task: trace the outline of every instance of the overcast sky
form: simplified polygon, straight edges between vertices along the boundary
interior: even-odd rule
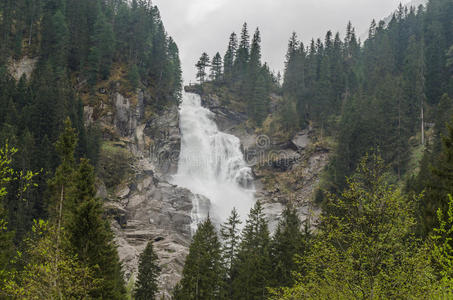
[[[379,20],[385,18],[395,10],[400,2],[407,3],[409,0],[154,0],[154,4],[158,6],[167,31],[175,40],[179,47],[184,74],[185,84],[195,80],[195,64],[204,50],[212,57],[218,50],[223,56],[227,46],[229,35],[234,31],[239,34],[245,20],[249,25],[251,36],[255,28],[259,26],[262,36],[262,46],[263,62],[267,61],[272,69],[276,71],[282,69],[288,39],[294,30],[304,43],[308,43],[312,37],[324,37],[327,30],[344,32],[347,22],[351,20],[359,36],[367,31],[372,18]]]

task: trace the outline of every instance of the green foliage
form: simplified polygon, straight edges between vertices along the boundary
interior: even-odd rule
[[[230,37],[228,47],[224,57],[224,74],[225,80],[227,83],[231,83],[233,79],[234,63],[236,56],[238,45],[237,35],[233,32]]]
[[[308,229],[305,234],[301,231],[302,225],[296,211],[292,206],[288,205],[283,212],[282,216],[271,242],[271,250],[272,282],[271,286],[278,287],[289,287],[293,285],[293,280],[292,273],[297,270],[296,261],[296,255],[303,257],[305,256],[309,249],[309,241],[310,235]]]
[[[20,180],[22,176],[15,171],[11,166],[12,162],[12,157],[17,153],[17,149],[11,148],[7,144],[2,148],[0,150],[0,243],[2,246],[0,250],[0,289],[4,289],[5,280],[8,280],[8,270],[10,267],[11,260],[14,255],[14,245],[13,240],[14,236],[14,232],[8,230],[7,214],[4,209],[3,203],[7,194],[7,186],[14,181]],[[19,191],[20,195],[17,195],[16,201],[24,201],[21,198],[21,194],[25,192],[29,186],[34,175],[36,175],[28,171],[23,185]]]
[[[222,59],[220,55],[221,54],[217,52],[215,56],[213,58],[211,64],[211,68],[210,79],[214,81],[220,81],[222,78]]]
[[[107,188],[111,188],[115,187],[123,181],[130,172],[130,154],[124,149],[121,146],[115,145],[107,142],[102,145],[100,156],[98,171],[98,176],[102,179],[105,184]]]
[[[248,26],[247,23],[244,23],[242,28],[240,40],[236,54],[234,64],[234,70],[235,80],[242,81],[246,77],[247,73],[248,64],[250,57],[250,38],[248,30]]]
[[[4,208],[9,206],[7,202],[9,196],[17,202],[20,208],[27,201],[26,197],[29,190],[37,186],[32,182],[38,174],[28,170],[26,171],[15,171],[12,164],[14,155],[19,151],[15,148],[11,148],[7,143],[0,150],[0,243],[2,246],[0,250],[0,288],[2,288],[4,280],[8,279],[8,270],[12,268],[11,260],[14,255],[15,246],[14,242],[15,232],[8,227],[8,221],[10,218]],[[8,195],[11,185],[17,185],[17,188],[14,194]]]
[[[204,52],[201,56],[199,60],[196,65],[195,65],[197,69],[197,73],[196,76],[200,83],[203,83],[205,80],[207,75],[206,70],[210,63],[210,59],[207,53]]]
[[[451,195],[448,195],[449,201],[447,211],[443,211],[439,208],[437,212],[439,227],[434,228],[433,232],[431,235],[431,240],[433,241],[432,258],[435,270],[440,280],[436,292],[441,295],[452,296],[451,289],[453,285],[453,250],[452,245],[453,243],[452,239],[453,227],[453,200]]]
[[[136,89],[139,85],[140,79],[140,75],[138,71],[138,69],[136,65],[132,65],[129,69],[128,75],[128,79],[134,89]]]
[[[453,276],[453,242],[452,238],[453,234],[453,199],[451,195],[449,195],[448,210],[444,211],[440,208],[438,209],[437,214],[439,225],[440,226],[434,229],[431,237],[434,243],[433,248],[432,254],[436,269],[442,279],[448,281],[452,284]]]
[[[453,128],[451,124],[447,124],[448,133],[446,135],[442,135],[442,152],[438,154],[432,166],[428,171],[430,175],[421,184],[426,187],[425,197],[421,203],[422,222],[424,231],[425,234],[429,234],[433,228],[437,225],[437,214],[438,208],[445,212],[448,207],[447,199],[448,195],[453,193],[451,178],[452,178],[453,158]]]
[[[307,274],[298,274],[296,286],[285,290],[280,296],[284,299],[306,298],[311,299],[322,299],[329,296],[351,299],[366,298],[370,299],[393,298],[426,298],[431,291],[432,269],[425,263],[428,258],[426,249],[414,236],[415,219],[414,214],[414,201],[403,196],[401,192],[387,183],[386,171],[382,159],[376,156],[370,156],[363,159],[359,165],[356,175],[348,179],[348,188],[339,196],[331,195],[329,198],[330,208],[321,219],[321,224],[304,265]]]
[[[25,258],[28,260],[23,270],[19,272],[10,272],[8,280],[5,281],[5,294],[19,298],[34,299],[86,299],[91,291],[97,287],[98,281],[93,277],[90,269],[80,264],[76,256],[70,254],[69,252],[58,246],[61,239],[65,240],[67,235],[59,233],[56,227],[51,225],[47,222],[40,220],[35,222],[32,230],[33,236],[25,241],[27,252],[22,254],[18,252],[17,260],[21,260]]]
[[[270,282],[270,257],[269,253],[270,249],[270,239],[268,227],[265,218],[262,205],[258,200],[252,209],[251,209],[242,234],[242,240],[240,244],[236,263],[233,267],[238,271],[233,281],[233,299],[264,299],[267,295],[267,287]]]
[[[99,285],[89,293],[90,297],[97,298],[118,299],[122,299],[125,293],[125,289],[119,259],[113,239],[113,234],[111,231],[109,221],[103,218],[103,214],[102,203],[95,196],[96,191],[94,185],[94,168],[90,166],[87,160],[82,159],[74,176],[74,188],[71,194],[73,201],[73,205],[68,219],[67,232],[68,230],[69,248],[76,254],[78,259],[84,266],[88,266],[93,272],[93,277],[99,280]]]
[[[193,238],[193,241],[189,249],[189,253],[187,257],[183,271],[183,276],[180,283],[176,288],[174,298],[187,300],[192,299],[215,299],[219,297],[222,280],[222,271],[220,245],[214,226],[209,218],[200,224]]]
[[[14,245],[13,240],[14,236],[14,232],[8,231],[5,211],[0,204],[0,243],[2,247],[0,251],[0,291],[5,289],[4,285],[6,280],[8,279],[9,275],[8,269],[10,268],[10,262],[14,255]]]
[[[224,283],[223,290],[224,291],[223,295],[228,299],[233,299],[233,283],[237,274],[236,269],[237,257],[239,248],[240,240],[240,231],[239,227],[241,223],[237,210],[234,207],[228,219],[221,227],[220,233],[222,241],[222,246],[221,250],[222,256],[222,263],[225,269],[225,275],[223,279]]]
[[[74,185],[73,181],[74,177],[75,160],[74,157],[77,140],[77,135],[73,127],[69,118],[67,118],[64,123],[65,127],[63,132],[58,139],[55,146],[61,160],[61,164],[57,168],[54,176],[49,182],[50,201],[49,206],[49,213],[57,225],[59,231],[63,221],[63,217],[68,215],[71,207],[72,208],[74,203],[69,203],[70,199],[69,195],[73,192]]]
[[[258,27],[255,32],[251,44],[247,24],[245,23],[242,30],[240,43],[238,44],[236,33],[231,34],[227,50],[224,56],[223,67],[222,73],[222,59],[219,53],[214,56],[211,63],[211,72],[209,78],[215,85],[214,91],[222,94],[226,91],[231,94],[241,102],[241,107],[245,107],[250,120],[257,126],[261,126],[268,115],[269,111],[270,97],[269,95],[271,91],[277,89],[278,83],[276,77],[270,71],[267,65],[261,63],[261,35]],[[203,53],[200,59],[196,65],[197,69],[197,78],[203,86],[207,86],[205,68],[210,64],[207,53]],[[230,108],[238,110],[237,106]]]
[[[109,222],[103,216],[102,203],[95,196],[95,170],[85,158],[78,163],[81,157],[88,157],[97,165],[100,134],[95,125],[86,129],[83,118],[83,105],[78,94],[93,93],[100,81],[109,80],[113,61],[120,66],[134,66],[132,75],[128,74],[133,87],[151,88],[158,107],[176,103],[181,95],[182,80],[178,49],[175,43],[166,33],[157,8],[148,1],[126,1],[58,0],[42,1],[20,0],[5,0],[0,5],[0,147],[8,145],[5,151],[0,153],[1,172],[0,193],[0,238],[2,246],[0,252],[0,277],[3,292],[3,278],[7,281],[9,292],[18,297],[30,299],[71,299],[92,298],[123,299],[124,284]],[[16,81],[8,72],[10,58],[19,60],[26,57],[38,59],[36,65],[32,65],[33,72]],[[126,164],[119,164],[120,181],[127,172],[129,156],[124,156],[126,151],[117,151],[110,157]],[[38,230],[35,223],[36,237],[25,240],[35,220],[45,219]],[[25,250],[13,265],[10,261],[14,247]],[[108,164],[105,157],[101,166]],[[40,185],[31,186],[32,180]]]
[[[158,291],[158,277],[160,272],[160,268],[157,263],[158,258],[156,254],[154,253],[152,241],[149,241],[147,245],[143,252],[140,254],[137,280],[135,284],[135,299],[140,300],[155,299],[156,295]]]

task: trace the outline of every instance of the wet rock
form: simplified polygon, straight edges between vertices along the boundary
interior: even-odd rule
[[[296,148],[296,150],[302,150],[306,148],[311,143],[310,138],[307,131],[304,131],[299,133],[291,140],[292,146],[293,144]]]
[[[105,211],[107,215],[108,216],[113,217],[113,218],[121,228],[125,228],[127,225],[127,211],[118,203],[113,202],[109,202],[105,204]]]
[[[144,135],[152,137],[153,142],[150,148],[150,157],[161,177],[167,177],[172,174],[176,173],[179,156],[181,140],[181,136],[179,128],[179,115],[176,106],[163,111],[157,116],[148,121],[144,131]]]
[[[137,124],[137,120],[134,113],[131,109],[131,105],[130,100],[119,93],[115,93],[114,100],[115,116],[114,123],[116,128],[122,136],[130,136],[135,129]]]
[[[125,198],[129,195],[130,191],[130,188],[127,186],[124,187],[120,189],[116,192],[116,196],[120,199],[124,199]]]

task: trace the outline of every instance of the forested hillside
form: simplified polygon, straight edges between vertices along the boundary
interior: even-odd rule
[[[260,60],[258,29],[250,45],[246,24],[238,42],[236,34],[232,34],[222,63],[220,54],[216,54],[211,62],[204,53],[196,65],[200,84],[189,88],[203,94],[213,94],[230,109],[247,113],[250,120],[246,125],[258,132],[289,139],[297,132],[306,128],[315,132],[319,140],[328,140],[334,152],[326,169],[315,199],[324,210],[315,227],[308,221],[301,224],[291,204],[291,199],[275,233],[271,234],[259,203],[251,210],[242,233],[238,228],[235,212],[223,227],[220,236],[213,232],[209,220],[201,226],[194,239],[176,298],[275,299],[390,299],[451,298],[452,277],[451,260],[452,175],[453,115],[453,3],[448,0],[430,0],[426,7],[406,8],[401,5],[388,23],[372,21],[366,41],[359,41],[353,25],[348,23],[344,37],[330,31],[322,38],[314,39],[305,46],[294,32],[289,41],[283,78],[270,72]],[[213,251],[205,251],[206,241],[215,246]],[[271,103],[279,95],[283,102]]]
[[[351,22],[347,25],[344,37],[331,31],[305,45],[295,32],[290,36],[283,74],[276,74],[262,61],[260,29],[251,32],[246,22],[239,35],[231,33],[225,55],[203,53],[196,65],[199,84],[185,88],[202,95],[216,95],[216,105],[228,112],[224,117],[238,118],[241,129],[263,137],[270,146],[287,144],[302,170],[311,158],[310,152],[323,151],[316,159],[319,170],[327,164],[312,199],[320,213],[316,217],[303,219],[287,185],[315,185],[312,176],[309,183],[290,165],[270,165],[265,175],[255,172],[254,177],[278,176],[277,192],[288,199],[270,199],[285,208],[274,231],[265,204],[257,200],[243,223],[236,208],[222,225],[207,216],[192,235],[194,198],[209,207],[209,200],[167,182],[178,160],[172,158],[181,146],[177,107],[182,95],[182,77],[177,45],[166,32],[157,7],[147,0],[2,0],[0,10],[0,299],[151,299],[168,296],[175,283],[181,279],[172,292],[173,299],[453,299],[453,2],[449,0],[430,0],[427,5],[409,9],[401,5],[388,23],[372,21],[366,41],[360,41]],[[301,147],[294,143],[294,135],[309,140]],[[235,147],[239,148],[239,140],[232,138]],[[150,156],[157,153],[157,162]]]
[[[52,299],[86,298],[125,299],[125,289],[118,257],[109,223],[105,217],[100,199],[96,198],[95,177],[99,174],[98,165],[101,139],[110,136],[94,122],[84,125],[84,106],[105,107],[105,87],[118,89],[126,94],[134,94],[137,89],[143,90],[150,95],[146,111],[157,112],[167,105],[176,105],[180,99],[182,82],[178,49],[172,38],[167,35],[157,8],[150,1],[96,0],[5,0],[0,3],[0,153],[1,166],[0,239],[0,297]]]
[[[360,159],[368,152],[377,150],[391,168],[393,180],[404,185],[413,180],[424,151],[426,158],[438,155],[441,150],[441,133],[446,133],[445,122],[450,122],[451,96],[453,92],[452,67],[453,54],[452,9],[450,1],[435,0],[429,2],[426,8],[405,8],[401,4],[389,23],[371,21],[368,39],[361,44],[351,23],[347,25],[345,38],[329,30],[324,38],[312,39],[309,45],[304,45],[294,32],[289,40],[284,73],[280,87],[280,75],[271,73],[266,64],[261,64],[260,45],[260,34],[258,28],[251,43],[245,23],[238,43],[236,34],[232,34],[223,61],[223,71],[220,53],[210,61],[205,53],[196,65],[202,88],[206,93],[213,91],[227,99],[226,103],[235,109],[247,112],[255,127],[261,128],[271,135],[282,131],[289,136],[296,131],[309,127],[316,128],[320,137],[333,137],[335,141],[335,154],[328,167],[322,189],[332,192],[340,192],[346,185],[346,178],[354,173]],[[283,96],[283,103],[279,104],[277,111],[270,106],[270,92]],[[430,171],[425,169],[419,174],[425,174]]]

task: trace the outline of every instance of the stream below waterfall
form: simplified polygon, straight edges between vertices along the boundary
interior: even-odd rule
[[[237,210],[242,220],[244,220],[254,202],[254,190],[252,173],[250,168],[246,163],[240,147],[240,141],[237,137],[220,131],[213,119],[214,115],[211,111],[201,105],[201,99],[199,95],[184,92],[180,112],[180,126],[182,137],[180,154],[177,174],[173,176],[172,183],[190,190],[194,193],[192,215],[192,231],[196,230],[197,225],[209,215],[216,225],[226,221],[234,206]]]

